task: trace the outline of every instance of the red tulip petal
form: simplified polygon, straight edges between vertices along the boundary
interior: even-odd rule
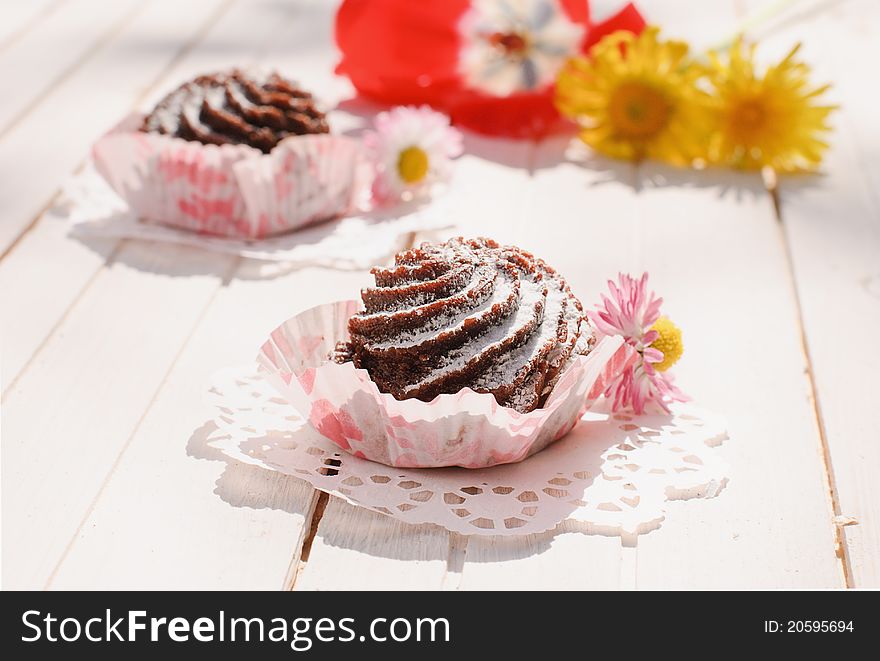
[[[457,26],[461,16],[470,4],[468,0],[417,1],[409,0],[345,0],[337,13],[335,31],[337,44],[343,54],[336,71],[349,77],[357,90],[365,95],[387,103],[431,103],[442,106],[445,96],[459,87],[457,67],[460,46]]]
[[[504,97],[495,97],[474,93],[460,96],[458,102],[449,109],[453,124],[486,135],[519,138],[538,138],[563,129],[570,124],[561,118],[552,102],[552,89],[548,89],[541,93],[522,93]]]
[[[631,32],[637,35],[641,33],[647,23],[632,3],[628,3],[624,8],[606,20],[596,23],[591,23],[584,43],[584,51],[586,51],[605,36],[619,30],[623,30]]]
[[[569,17],[572,21],[588,25],[590,12],[587,0],[560,0],[560,4]]]

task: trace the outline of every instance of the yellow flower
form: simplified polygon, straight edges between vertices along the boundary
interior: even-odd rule
[[[713,131],[707,147],[709,162],[749,169],[760,169],[766,165],[779,172],[810,170],[818,166],[828,145],[819,136],[831,129],[826,121],[835,106],[816,104],[817,99],[829,86],[811,87],[808,81],[809,67],[793,58],[801,45],[795,46],[781,62],[768,68],[763,75],[756,74],[754,62],[754,45],[745,50],[741,39],[735,42],[726,61],[722,61],[716,53],[709,53],[711,64],[708,70],[708,78],[713,88]]]
[[[662,316],[649,329],[658,332],[658,337],[652,342],[650,346],[657,349],[663,353],[663,361],[653,364],[654,368],[661,372],[665,371],[674,365],[683,354],[683,349],[682,332],[668,317]]]
[[[657,27],[648,27],[638,36],[620,30],[604,38],[590,51],[590,57],[577,57],[569,61],[558,76],[555,101],[560,112],[576,121],[581,127],[580,138],[594,149],[611,157],[635,160],[654,158],[680,165],[688,165],[700,151],[701,128],[705,123],[704,95],[695,85],[702,71],[685,60],[688,50],[687,44],[677,41],[657,41]]]

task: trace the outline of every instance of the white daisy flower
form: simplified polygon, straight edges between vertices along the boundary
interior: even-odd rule
[[[448,117],[427,107],[405,107],[401,106],[379,114],[374,121],[374,130],[365,133],[364,142],[375,168],[375,177],[373,185],[373,197],[380,204],[429,196],[434,184],[448,180],[451,170],[451,159],[462,153],[462,138],[460,132],[451,126]]]
[[[475,0],[458,25],[464,45],[459,59],[459,70],[467,86],[495,96],[507,96],[517,92],[537,90],[551,84],[567,59],[577,53],[585,33],[584,27],[570,19],[557,0]]]

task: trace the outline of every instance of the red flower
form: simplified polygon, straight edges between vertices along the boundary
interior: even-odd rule
[[[607,33],[622,29],[639,33],[646,23],[631,3],[605,21],[591,22],[587,0],[344,0],[336,17],[336,39],[343,56],[336,72],[348,76],[361,95],[386,104],[429,104],[449,114],[456,124],[481,133],[513,137],[539,137],[558,129],[563,123],[552,102],[555,74],[566,58],[586,51]]]

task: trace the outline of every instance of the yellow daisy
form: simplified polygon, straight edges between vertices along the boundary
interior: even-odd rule
[[[594,149],[611,157],[635,160],[654,158],[680,165],[688,165],[700,151],[700,129],[705,123],[704,94],[695,86],[701,70],[685,61],[689,46],[681,41],[658,41],[658,27],[648,27],[638,36],[622,30],[607,36],[594,46],[589,57],[578,57],[568,61],[557,79],[556,104],[560,112],[576,121],[581,127],[580,138]]]
[[[713,127],[712,136],[708,142],[708,161],[748,169],[759,169],[768,166],[778,172],[816,169],[828,144],[819,137],[830,129],[826,119],[836,106],[817,104],[817,99],[829,86],[811,87],[808,80],[809,67],[793,58],[801,45],[795,46],[781,62],[768,68],[763,75],[756,74],[754,62],[754,44],[745,50],[741,38],[731,48],[726,61],[722,61],[716,53],[710,53],[710,66],[707,72],[709,81],[714,89],[712,105]]]

